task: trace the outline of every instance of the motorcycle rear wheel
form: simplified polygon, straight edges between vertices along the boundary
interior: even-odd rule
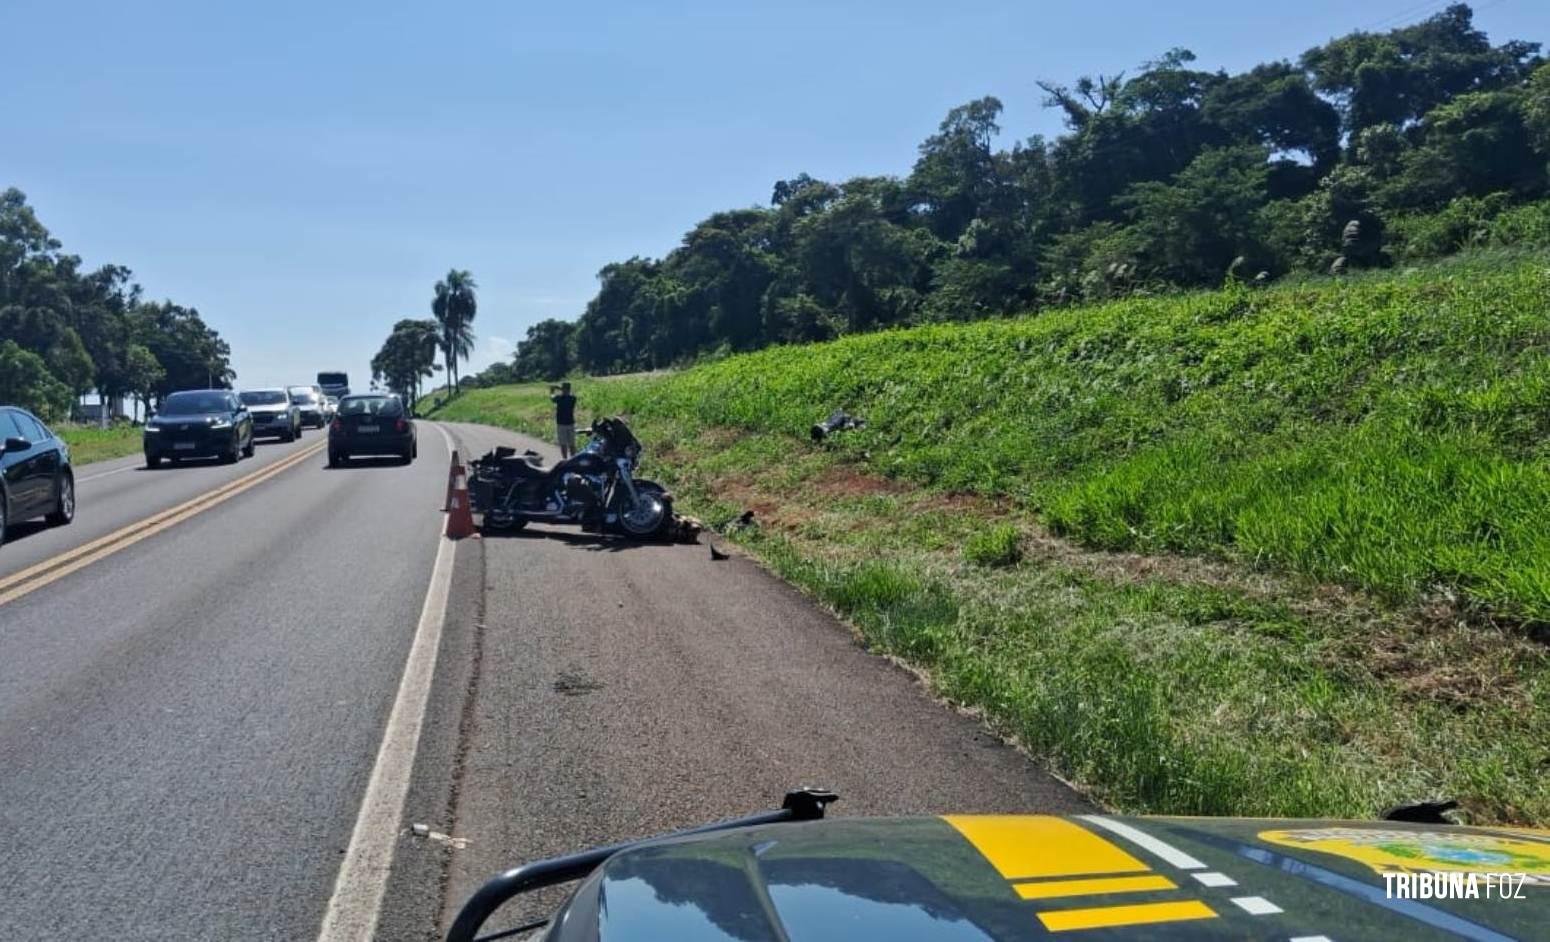
[[[497,531],[513,531],[520,530],[527,525],[529,519],[524,516],[512,514],[511,515],[486,512],[483,516],[482,529]]]

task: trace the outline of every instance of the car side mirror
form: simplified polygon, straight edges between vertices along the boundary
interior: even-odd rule
[[[12,436],[5,439],[3,445],[3,452],[18,453],[29,451],[32,447],[32,443],[28,439]]]

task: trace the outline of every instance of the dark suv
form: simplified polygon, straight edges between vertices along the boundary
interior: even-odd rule
[[[232,463],[254,454],[253,424],[251,416],[236,394],[228,390],[192,390],[172,393],[162,400],[159,410],[144,426],[143,444],[147,467],[155,468],[165,458],[176,460],[192,457],[219,457],[223,462]]]
[[[68,447],[31,413],[19,408],[0,406],[0,543],[4,542],[8,526],[43,515],[51,525],[64,525],[72,522],[75,512],[74,482]]]

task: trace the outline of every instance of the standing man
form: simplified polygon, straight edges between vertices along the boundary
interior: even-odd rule
[[[555,406],[555,417],[557,442],[563,461],[575,453],[575,424],[574,412],[577,399],[571,392],[570,382],[564,382],[558,386],[550,385],[551,399]],[[557,388],[559,394],[554,394]]]

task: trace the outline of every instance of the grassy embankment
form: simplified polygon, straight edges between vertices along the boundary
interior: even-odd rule
[[[1128,811],[1368,816],[1389,801],[1443,794],[1460,798],[1476,821],[1550,822],[1550,346],[1550,264],[1544,256],[1479,257],[1419,272],[1111,303],[1028,318],[894,331],[731,358],[667,376],[578,381],[583,412],[628,412],[647,447],[646,472],[672,485],[685,509],[719,523],[750,507],[764,523],[735,537],[767,564],[853,623],[869,645],[925,668],[939,694],[974,709],[1104,801]],[[548,402],[536,385],[473,391],[439,409],[438,417],[546,431]],[[805,429],[837,406],[865,416],[870,426],[814,447]]]
[[[140,453],[143,436],[140,427],[128,424],[120,424],[104,429],[89,425],[62,424],[53,427],[54,432],[70,446],[72,463],[79,465]]]

